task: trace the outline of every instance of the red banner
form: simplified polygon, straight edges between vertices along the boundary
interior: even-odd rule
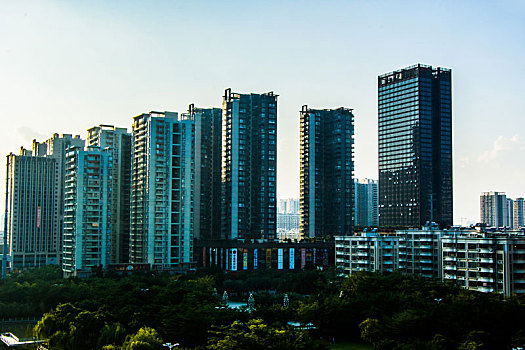
[[[41,208],[39,205],[37,208],[37,228],[40,228],[41,226]]]

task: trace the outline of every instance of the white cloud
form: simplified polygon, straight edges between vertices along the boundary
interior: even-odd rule
[[[518,134],[516,134],[509,138],[501,135],[494,141],[492,149],[486,151],[482,153],[478,156],[478,161],[485,162],[487,163],[491,161],[496,159],[501,153],[510,150],[516,149],[525,150],[525,143]]]

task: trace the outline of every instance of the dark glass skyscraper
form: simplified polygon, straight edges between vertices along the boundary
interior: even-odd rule
[[[277,113],[277,96],[271,92],[263,94],[245,94],[233,93],[230,89],[226,89],[223,104],[222,129],[223,133],[222,138],[223,145],[222,150],[222,238],[231,239],[256,238],[275,239],[276,229],[276,205]]]
[[[442,227],[452,226],[453,199],[452,194],[452,125],[451,102],[451,73],[449,69],[418,64],[413,66],[382,75],[378,77],[379,164],[379,209],[381,226],[421,226],[432,219]]]
[[[194,201],[193,211],[194,219],[194,235],[195,239],[221,239],[221,158],[222,136],[222,110],[219,108],[198,108],[191,104],[186,118],[194,121],[195,129],[195,160]]]
[[[346,108],[330,109],[313,109],[303,106],[300,115],[300,234],[305,237],[344,235],[352,233],[353,229],[353,151],[354,117],[351,109]]]

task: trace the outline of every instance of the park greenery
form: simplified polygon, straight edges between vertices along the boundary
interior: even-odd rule
[[[163,344],[179,344],[178,349],[329,349],[332,342],[365,341],[377,349],[463,349],[509,349],[525,345],[525,296],[504,298],[500,295],[474,292],[437,281],[398,274],[358,273],[346,278],[339,276],[333,271],[312,270],[291,272],[268,270],[230,273],[208,270],[186,275],[174,275],[149,272],[120,275],[113,273],[82,279],[74,278],[62,279],[60,269],[51,266],[10,275],[0,282],[0,319],[33,318],[38,321],[33,330],[34,336],[49,341],[49,349],[166,349]],[[251,292],[255,296],[254,308],[233,309],[225,307],[222,296],[226,290],[231,300],[247,300]]]

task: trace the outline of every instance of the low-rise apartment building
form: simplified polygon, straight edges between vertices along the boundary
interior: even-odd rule
[[[335,236],[335,246],[336,266],[346,275],[358,271],[381,271],[388,272],[397,271],[408,274],[454,282],[462,287],[483,292],[496,292],[508,295],[525,293],[525,231],[487,232],[480,229],[440,230],[434,227],[426,227],[421,230],[403,230],[385,233],[375,232],[366,232],[351,236]]]

